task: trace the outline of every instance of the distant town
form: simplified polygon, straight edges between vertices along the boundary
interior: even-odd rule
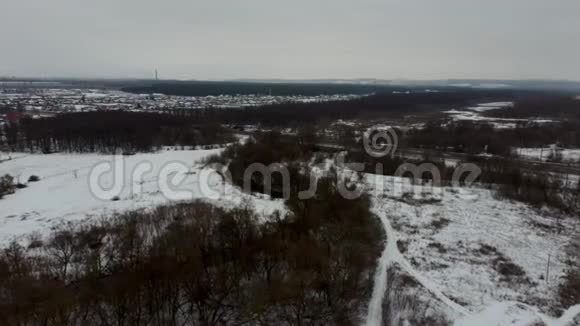
[[[123,92],[118,90],[98,89],[65,88],[39,87],[45,85],[34,85],[37,87],[24,87],[20,83],[16,86],[4,83],[0,89],[0,123],[7,122],[16,122],[25,117],[37,118],[54,116],[56,113],[124,110],[129,111],[158,111],[188,109],[215,108],[242,108],[287,103],[302,103],[350,100],[361,96],[340,94],[334,95],[306,96],[301,95],[285,96],[259,95],[228,95],[195,97],[189,96],[175,96],[156,93],[148,94],[135,94]]]

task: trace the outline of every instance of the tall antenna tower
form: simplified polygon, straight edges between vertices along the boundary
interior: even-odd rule
[[[159,70],[155,69],[155,80],[158,81],[158,71]]]

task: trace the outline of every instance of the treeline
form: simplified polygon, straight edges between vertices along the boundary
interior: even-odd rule
[[[517,161],[499,158],[493,158],[471,157],[470,162],[475,163],[482,171],[478,181],[484,184],[492,185],[496,195],[501,198],[515,200],[529,204],[538,208],[545,206],[555,208],[563,212],[571,214],[576,214],[580,213],[580,182],[576,181],[575,183],[569,182],[565,176],[535,169],[534,170],[526,169],[520,166]]]
[[[381,157],[374,157],[369,155],[362,147],[359,150],[349,151],[345,158],[346,163],[360,163],[364,164],[364,172],[372,174],[379,174],[391,176],[398,176],[410,179],[419,184],[434,181],[434,177],[438,175],[440,176],[439,184],[433,186],[450,186],[455,168],[446,165],[444,160],[432,158],[427,155],[414,159],[400,156],[401,155],[388,155]],[[416,174],[411,170],[405,170],[404,165],[411,164],[418,167],[425,164],[428,168]]]
[[[248,124],[272,127],[278,126],[295,127],[307,124],[314,124],[321,121],[333,121],[337,119],[372,118],[402,118],[410,115],[425,114],[440,115],[440,111],[468,105],[473,102],[511,99],[517,95],[510,92],[467,90],[460,91],[449,91],[434,93],[387,94],[383,93],[345,101],[337,101],[302,103],[287,103],[235,109],[210,108],[198,110],[168,110],[164,112],[197,119],[197,121],[213,121],[225,124]]]
[[[563,147],[580,148],[580,122],[565,122],[558,124],[541,125],[537,124],[519,124],[516,128],[496,129],[492,125],[483,123],[475,123],[471,121],[458,121],[445,123],[439,119],[426,124],[423,129],[413,129],[402,138],[403,144],[410,147],[432,149],[472,154],[479,154],[484,153],[505,156],[510,156],[513,148],[524,147],[544,147],[554,144],[558,144]]]
[[[494,157],[469,156],[455,166],[448,166],[443,159],[432,158],[427,154],[414,159],[397,155],[377,158],[370,156],[363,149],[355,151],[349,151],[346,161],[352,163],[364,163],[365,172],[374,174],[395,175],[410,179],[419,184],[428,182],[439,181],[432,186],[446,186],[465,185],[467,180],[471,184],[478,184],[493,190],[497,197],[523,202],[539,208],[547,206],[572,214],[580,213],[580,182],[569,180],[564,176],[536,169],[532,170],[522,167],[519,162],[508,158]],[[456,173],[463,163],[474,164],[477,168],[477,178],[469,180],[469,169],[461,173]],[[416,167],[420,167],[424,164],[428,164],[426,170],[411,170],[400,169],[406,164],[411,164]],[[436,181],[435,176],[441,178]],[[380,169],[375,168],[380,165]]]
[[[504,118],[552,118],[560,120],[566,119],[571,120],[580,120],[580,100],[570,96],[553,95],[551,96],[545,95],[543,96],[533,96],[516,101],[513,108],[509,108],[497,110],[492,110],[485,113],[488,116]]]
[[[511,152],[511,147],[510,140],[502,137],[504,132],[493,128],[493,126],[486,124],[477,124],[470,121],[458,121],[445,123],[439,119],[426,124],[424,128],[418,129],[414,129],[404,136],[404,144],[410,147],[416,148],[433,149],[472,154],[477,154],[486,153],[505,156],[509,156]],[[520,140],[515,138],[514,141]]]
[[[45,241],[37,237],[31,237],[27,248],[15,243],[0,252],[0,317],[3,325],[55,325],[160,325],[359,325],[370,296],[375,266],[384,240],[377,219],[370,213],[368,197],[348,201],[338,196],[333,178],[320,178],[317,197],[304,202],[288,199],[289,213],[285,216],[275,213],[260,224],[256,215],[249,207],[226,210],[199,202],[179,204],[123,214],[90,226],[70,227],[57,230]]]
[[[171,82],[145,83],[143,85],[127,86],[121,89],[122,91],[140,94],[162,93],[167,95],[188,96],[208,96],[231,95],[248,95],[257,94],[279,96],[288,96],[297,95],[310,96],[344,94],[357,94],[361,95],[374,93],[384,91],[388,87],[380,85],[373,85],[306,83],[291,83],[283,82],[277,83],[255,82],[234,82],[188,81],[186,82]]]
[[[123,152],[127,153],[136,152],[148,152],[156,150],[165,145],[178,145],[187,146],[221,144],[233,141],[232,136],[218,124],[207,121],[200,123],[193,119],[170,114],[120,111],[98,111],[92,112],[62,114],[49,118],[36,119],[26,118],[17,124],[6,124],[3,129],[5,140],[3,145],[12,151],[19,151],[42,152],[47,153],[60,151],[73,152],[99,152],[110,153]]]
[[[444,159],[432,157],[427,153],[415,158],[406,157],[396,154],[377,158],[369,155],[360,143],[350,150],[345,158],[345,163],[363,163],[366,173],[399,176],[413,180],[416,184],[438,181],[434,186],[450,186],[470,184],[478,184],[493,190],[497,197],[524,202],[536,207],[548,206],[572,214],[580,213],[580,182],[569,180],[564,176],[536,169],[532,170],[521,165],[518,161],[500,157],[468,156],[461,162],[457,162],[458,166],[465,163],[474,164],[477,168],[476,179],[471,179],[469,169],[457,174],[457,166],[450,166]],[[264,193],[280,198],[284,197],[284,178],[276,169],[276,164],[281,164],[288,173],[291,187],[308,188],[308,179],[302,178],[303,171],[310,171],[315,163],[323,163],[325,157],[316,152],[316,136],[310,129],[302,129],[297,136],[284,136],[274,132],[261,134],[243,144],[237,144],[228,148],[219,156],[214,157],[209,160],[226,165],[233,183],[240,187],[250,186],[250,191]],[[265,180],[262,173],[254,173],[249,176],[244,174],[253,163],[260,163],[267,167],[266,175],[271,175],[271,180]],[[425,166],[424,170],[415,173],[415,169],[403,169],[408,164],[417,167]],[[265,189],[267,183],[271,188]],[[436,181],[435,176],[441,178]]]
[[[276,198],[283,198],[284,182],[282,174],[275,170],[275,165],[280,163],[289,173],[290,182],[295,184],[301,181],[301,175],[300,166],[309,162],[314,153],[313,145],[316,136],[312,133],[302,133],[298,136],[284,136],[277,132],[267,132],[255,135],[243,144],[235,144],[228,147],[221,155],[209,159],[210,162],[216,162],[226,165],[232,182],[239,187],[244,188],[247,181],[250,189],[244,189],[254,192],[266,193],[266,186],[270,186],[268,194]],[[246,182],[245,178],[249,167],[254,164],[261,164],[268,167],[267,175],[272,177],[270,181],[264,180],[266,176],[260,173],[253,173]],[[308,182],[302,185],[307,186]]]

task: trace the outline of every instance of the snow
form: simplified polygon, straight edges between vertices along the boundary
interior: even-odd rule
[[[500,109],[509,108],[513,107],[514,103],[512,102],[494,102],[490,103],[484,103],[474,107],[468,107],[467,110],[469,110],[479,112],[483,112],[487,111]]]
[[[580,305],[575,306],[566,311],[561,318],[556,319],[548,317],[539,312],[535,308],[516,302],[499,302],[490,306],[478,313],[456,320],[454,326],[521,326],[545,325],[548,326],[573,326],[578,325],[578,316],[580,316]]]
[[[498,83],[481,83],[477,84],[465,83],[452,83],[447,86],[454,87],[466,88],[469,87],[473,88],[490,89],[508,88],[511,86],[510,85]]]
[[[101,93],[97,91],[93,91],[89,92],[84,92],[83,95],[88,98],[101,98],[109,96],[109,94],[105,93]]]
[[[373,291],[367,315],[366,326],[378,326],[382,325],[382,309],[383,303],[387,290],[387,272],[390,266],[396,264],[400,267],[418,282],[439,300],[452,310],[461,315],[469,314],[469,311],[446,296],[437,285],[426,278],[411,265],[406,258],[402,255],[397,246],[398,237],[396,232],[394,231],[386,214],[387,211],[375,200],[374,204],[373,211],[380,219],[386,232],[387,241],[385,248],[380,258],[377,270],[375,275]]]
[[[540,318],[549,325],[560,325],[543,314],[558,306],[556,299],[558,287],[567,267],[564,249],[580,227],[578,220],[565,216],[560,216],[548,210],[538,211],[523,204],[495,199],[489,190],[476,188],[444,188],[439,192],[430,192],[429,187],[411,185],[408,180],[392,177],[367,175],[366,182],[373,194],[373,210],[384,224],[388,239],[375,276],[375,289],[368,311],[366,325],[381,325],[381,310],[379,303],[385,298],[379,296],[386,284],[386,270],[392,264],[397,264],[447,307],[447,313],[452,319],[461,316],[456,325],[513,325],[500,320],[522,322],[514,325],[529,325],[530,321]],[[501,257],[522,268],[526,276],[506,282],[494,267],[493,260]],[[482,254],[482,245],[497,249],[497,254]],[[396,241],[405,242],[406,250],[400,252]],[[434,227],[435,223],[442,220],[446,221],[440,227]],[[550,261],[550,272],[546,275],[548,258]],[[515,308],[505,302],[517,303]],[[497,315],[498,320],[488,318]]]
[[[476,314],[457,320],[454,324],[454,326],[488,326],[492,325],[497,326],[511,325],[518,326],[528,326],[542,322],[541,318],[537,315],[535,311],[521,304],[506,302],[501,302],[491,306]]]
[[[482,83],[475,87],[475,88],[490,89],[507,88],[511,87],[511,86],[507,84],[495,83]]]
[[[254,206],[257,212],[263,216],[268,215],[277,210],[285,212],[283,200],[271,200],[266,196],[249,195],[241,193],[239,189],[225,185],[221,177],[213,172],[208,179],[209,191],[205,191],[199,182],[203,182],[202,173],[211,171],[197,162],[207,156],[219,153],[220,149],[208,150],[167,151],[123,157],[125,173],[121,176],[122,184],[118,201],[112,201],[112,196],[105,199],[97,198],[89,186],[89,173],[97,164],[105,162],[114,162],[115,158],[111,155],[85,154],[61,154],[41,155],[11,154],[12,159],[0,163],[0,175],[9,174],[15,177],[19,182],[25,183],[32,174],[40,177],[40,182],[29,183],[27,188],[18,190],[15,194],[6,196],[0,200],[0,247],[13,240],[22,240],[24,236],[37,232],[44,235],[50,232],[51,228],[61,223],[86,221],[96,217],[107,216],[113,213],[155,206],[174,201],[203,199],[224,207],[233,207],[247,202]],[[165,174],[170,179],[184,178],[176,188],[175,195],[170,196],[162,191],[160,179]],[[143,174],[142,179],[132,179],[133,171],[143,163],[150,163],[153,171]],[[108,187],[113,185],[113,173],[102,175],[102,184]],[[221,189],[227,194],[218,199],[208,196]],[[134,192],[141,186],[143,191]],[[185,172],[182,167],[187,167]]]
[[[475,106],[465,108],[461,110],[453,110],[443,111],[447,114],[455,121],[476,121],[490,123],[494,128],[503,129],[509,128],[511,129],[516,128],[518,123],[535,123],[542,124],[555,122],[553,120],[547,119],[525,119],[503,118],[498,118],[483,116],[480,114],[487,111],[513,107],[514,103],[512,102],[492,102],[490,103],[482,103]]]
[[[331,95],[307,96],[300,95],[284,96],[249,95],[230,95],[191,97],[185,96],[173,96],[161,94],[133,94],[115,90],[102,89],[58,88],[46,87],[42,88],[12,89],[0,89],[0,105],[12,106],[16,104],[22,104],[27,110],[54,112],[89,111],[107,109],[124,109],[144,111],[155,111],[163,108],[180,109],[192,109],[212,107],[219,108],[234,108],[253,107],[262,105],[286,103],[306,103],[330,101],[342,101],[362,97],[358,95],[339,94]]]
[[[506,102],[495,102],[485,103],[479,104],[480,107],[497,108],[503,108],[512,107],[514,106],[514,102],[508,101],[504,101]]]
[[[549,147],[539,148],[515,148],[514,151],[518,156],[529,159],[547,161],[552,153],[559,152],[562,156],[562,162],[580,162],[580,149],[569,149],[557,148],[554,146]]]
[[[452,83],[454,84],[449,84],[450,87],[472,87],[473,85],[469,83]]]
[[[520,203],[496,199],[488,189],[440,187],[436,192],[428,186],[412,185],[408,179],[366,174],[364,180],[370,192],[373,213],[379,217],[388,238],[375,273],[373,291],[364,323],[369,326],[382,325],[382,309],[388,287],[387,278],[389,267],[396,266],[417,281],[421,288],[437,300],[456,326],[503,325],[527,325],[540,320],[549,326],[569,326],[580,311],[580,306],[571,307],[559,320],[546,315],[557,306],[556,293],[567,264],[563,249],[580,228],[578,220],[546,210],[536,210]],[[201,175],[213,171],[208,167],[204,167],[199,161],[207,156],[220,153],[221,149],[208,150],[171,150],[123,157],[125,171],[118,201],[96,198],[89,188],[89,174],[98,163],[115,161],[112,155],[86,154],[64,154],[36,155],[12,153],[9,160],[1,161],[7,154],[0,156],[0,175],[8,173],[25,183],[32,174],[42,179],[0,200],[0,247],[12,240],[24,241],[26,235],[35,232],[45,235],[54,227],[62,223],[81,223],[116,212],[152,207],[174,201],[200,199],[228,208],[248,203],[256,208],[261,217],[276,211],[284,213],[286,209],[282,200],[273,200],[267,196],[242,194],[239,189],[229,186],[214,172],[206,182],[211,190],[225,189],[227,196],[215,198],[203,191]],[[525,277],[507,283],[494,267],[493,261],[499,257],[511,261],[525,272]],[[180,191],[174,196],[167,196],[163,191],[162,174],[171,179],[184,178],[175,186]],[[132,179],[132,171],[147,161],[153,169],[138,179]],[[113,185],[113,174],[104,174],[102,180],[105,186]],[[493,253],[481,251],[484,246],[494,249]],[[327,160],[321,169],[328,169],[332,162]],[[550,259],[550,272],[546,276],[547,260]],[[142,186],[142,191],[134,193],[135,186]]]
[[[387,274],[389,266],[392,264],[393,259],[398,253],[396,246],[396,242],[391,239],[392,233],[390,232],[390,223],[384,215],[379,215],[386,232],[387,242],[379,260],[375,274],[373,290],[367,313],[365,326],[379,326],[383,324],[382,321],[383,314],[382,309],[385,296],[387,292]]]
[[[393,229],[387,213],[389,210],[385,208],[385,203],[378,197],[374,197],[372,210],[379,218],[384,228],[387,240],[384,250],[379,260],[378,267],[375,275],[373,291],[367,314],[366,322],[366,326],[379,326],[383,324],[382,318],[383,314],[382,308],[387,288],[387,272],[390,266],[396,264],[410,275],[437,298],[454,311],[461,314],[468,314],[467,310],[444,295],[438,286],[429,280],[423,277],[407,260],[400,251],[397,245],[398,239],[398,235]],[[384,190],[387,180],[385,177],[367,175],[367,184],[371,184],[371,190],[377,195],[377,189]]]
[[[338,119],[332,124],[337,125],[342,125],[351,127],[355,127],[359,125],[359,123],[358,121],[350,120],[346,120]]]

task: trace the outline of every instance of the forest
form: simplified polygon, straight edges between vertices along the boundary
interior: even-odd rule
[[[48,118],[37,119],[27,118],[16,124],[6,124],[4,128],[5,140],[3,145],[11,151],[21,151],[51,153],[56,152],[73,152],[84,153],[91,152],[110,153],[120,153],[149,152],[157,150],[166,145],[175,146],[199,146],[219,144],[223,144],[233,141],[233,136],[218,124],[207,122],[200,123],[191,118],[186,118],[170,114],[121,111],[97,111],[90,112],[63,114]]]
[[[261,126],[266,128],[279,127],[302,127],[306,125],[313,126],[317,123],[339,119],[372,118],[403,118],[409,116],[439,114],[441,110],[466,105],[472,101],[490,96],[499,96],[497,91],[464,91],[454,92],[403,94],[379,94],[347,101],[342,101],[315,103],[290,103],[238,109],[221,109],[212,108],[193,110],[175,110],[167,109],[156,112],[102,111],[60,114],[55,117],[38,119],[24,119],[18,124],[4,124],[3,129],[3,145],[12,151],[37,151],[50,153],[56,151],[82,152],[151,151],[163,145],[207,145],[228,142],[228,134],[220,125],[241,125],[248,124]],[[506,96],[514,96],[510,94],[502,94]]]
[[[480,101],[509,100],[521,95],[517,92],[507,91],[463,90],[432,93],[418,93],[402,94],[380,93],[346,101],[338,101],[303,103],[290,103],[269,105],[236,109],[209,108],[202,110],[166,110],[173,114],[196,117],[199,121],[204,120],[214,121],[227,124],[246,124],[261,125],[267,127],[300,127],[306,124],[313,125],[319,122],[341,119],[365,119],[386,118],[399,119],[407,117],[426,116],[436,116],[441,117],[441,111],[469,105],[469,104]]]
[[[277,96],[285,96],[300,95],[309,96],[343,94],[352,94],[365,95],[385,90],[386,86],[378,85],[336,84],[312,83],[293,83],[283,82],[277,83],[255,82],[223,82],[201,81],[174,82],[162,81],[164,82],[146,83],[142,85],[134,85],[123,87],[122,90],[127,92],[141,94],[156,93],[160,93],[168,95],[189,96],[209,96],[232,95],[246,95],[259,94]]]
[[[580,214],[580,181],[569,183],[563,176],[539,169],[531,170],[522,165],[517,161],[503,157],[490,157],[471,155],[458,162],[458,166],[464,163],[476,164],[479,172],[477,177],[472,183],[491,189],[496,197],[523,202],[538,208],[546,206],[571,214]],[[419,176],[408,172],[401,175],[399,169],[403,164],[411,163],[418,166],[427,162],[440,176],[439,184],[433,186],[448,186],[464,184],[468,174],[461,174],[459,180],[454,180],[455,167],[451,167],[445,163],[444,159],[431,157],[427,154],[417,159],[405,158],[397,155],[378,158],[371,157],[362,150],[348,152],[347,162],[355,163],[365,163],[366,173],[377,173],[375,167],[380,163],[382,175],[396,175],[408,178],[419,184],[433,181],[434,175],[427,170]]]
[[[384,239],[378,220],[370,211],[370,202],[367,196],[347,201],[336,192],[336,178],[330,176],[319,178],[317,197],[306,201],[296,201],[296,192],[287,200],[288,214],[275,213],[261,222],[251,207],[243,206],[228,210],[200,202],[182,203],[125,213],[95,221],[88,225],[66,226],[57,229],[47,238],[31,235],[26,248],[15,242],[0,252],[0,318],[5,326],[40,325],[52,326],[77,325],[160,325],[359,325],[370,295],[375,267]]]
[[[516,102],[513,108],[498,110],[494,110],[487,112],[488,116],[504,118],[524,118],[524,119],[537,117],[571,121],[576,121],[580,120],[580,100],[571,96],[565,96],[557,94],[552,94],[548,95],[544,94],[543,96],[530,96]]]
[[[547,147],[554,144],[567,148],[580,148],[580,120],[543,125],[523,122],[514,128],[496,129],[491,124],[481,123],[475,123],[471,121],[461,121],[449,122],[441,120],[433,120],[420,129],[414,129],[404,135],[402,141],[404,145],[415,148],[433,149],[472,154],[486,153],[495,155],[508,156],[512,155],[512,148],[524,147]]]

